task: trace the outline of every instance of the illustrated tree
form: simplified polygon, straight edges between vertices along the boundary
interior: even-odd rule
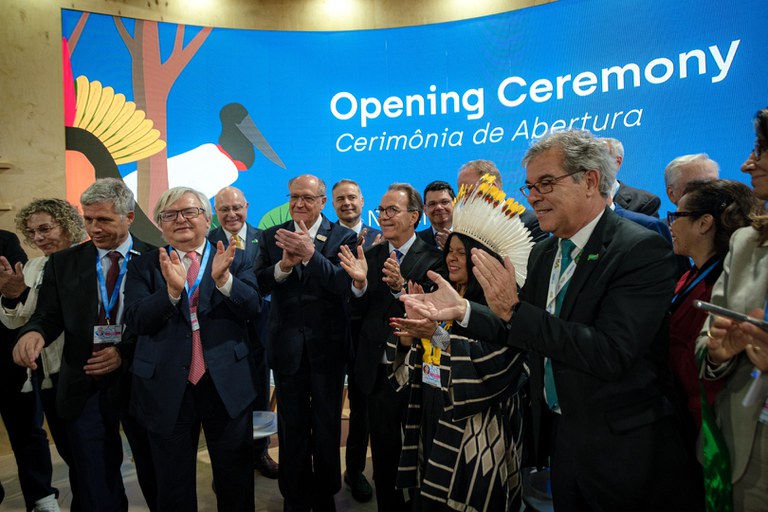
[[[157,21],[135,20],[134,36],[130,35],[121,18],[113,17],[115,25],[131,56],[132,62],[132,75],[134,98],[137,108],[143,110],[160,132],[160,139],[168,141],[166,115],[168,95],[176,80],[211,32],[212,27],[204,27],[184,46],[185,25],[177,25],[172,52],[165,62],[161,62],[160,39]],[[137,162],[137,201],[144,211],[150,211],[161,194],[168,189],[167,146],[162,151]]]

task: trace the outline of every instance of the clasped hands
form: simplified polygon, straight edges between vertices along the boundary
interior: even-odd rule
[[[708,332],[709,338],[707,344],[710,360],[717,364],[721,364],[744,352],[755,367],[762,372],[768,372],[768,332],[749,322],[741,322],[720,316],[714,315]],[[756,318],[764,318],[764,310],[757,308],[747,314]]]
[[[491,311],[505,321],[510,321],[514,307],[519,301],[515,276],[515,270],[509,259],[505,258],[503,265],[495,258],[481,249],[473,248],[471,254],[473,265],[473,273],[483,290],[487,304]],[[399,299],[405,303],[409,318],[412,313],[434,321],[458,321],[463,319],[466,313],[466,302],[453,287],[450,283],[433,271],[428,271],[427,277],[437,284],[437,290],[427,294],[404,294]]]
[[[180,297],[187,281],[187,271],[180,259],[178,253],[172,250],[169,255],[167,251],[160,249],[159,254],[160,267],[163,276],[166,281],[169,296],[176,298]],[[223,243],[220,240],[216,245],[216,252],[213,257],[213,261],[211,267],[211,276],[214,280],[217,287],[221,288],[226,284],[230,276],[230,268],[235,256],[236,244],[231,242],[225,250]]]
[[[303,220],[298,222],[299,230],[295,232],[284,229],[280,229],[276,232],[275,239],[277,247],[283,250],[282,258],[279,263],[280,269],[284,272],[288,272],[294,267],[304,262],[309,261],[313,255],[315,250],[314,242]]]

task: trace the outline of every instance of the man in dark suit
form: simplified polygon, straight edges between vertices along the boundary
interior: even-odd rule
[[[417,232],[417,236],[440,251],[442,251],[452,226],[453,206],[453,200],[456,194],[450,184],[444,181],[434,181],[426,185],[423,196],[423,202],[425,209],[425,213],[430,222],[430,227]]]
[[[122,329],[124,280],[125,268],[131,257],[151,248],[130,235],[129,229],[134,217],[134,196],[121,180],[106,178],[95,181],[81,196],[85,227],[91,241],[52,254],[46,266],[35,314],[23,328],[13,352],[17,364],[35,369],[41,349],[64,332],[65,339],[57,392],[56,404],[74,450],[72,455],[78,476],[79,495],[83,511],[126,511],[128,506],[120,469],[123,452],[119,429],[121,387],[125,382],[122,373],[130,364],[133,346],[131,333]],[[150,508],[154,510],[154,482],[151,458],[144,447],[144,432],[124,416],[124,427],[133,451],[142,488]],[[104,325],[113,326],[106,331]]]
[[[126,324],[138,334],[134,356],[131,410],[147,429],[157,474],[159,511],[196,510],[195,473],[200,427],[204,428],[216,486],[219,511],[253,511],[252,430],[251,405],[255,397],[248,354],[247,320],[259,314],[261,301],[252,268],[243,261],[235,258],[236,246],[232,244],[225,250],[222,241],[214,248],[207,238],[211,216],[210,203],[202,193],[186,187],[175,187],[163,193],[155,206],[154,217],[170,246],[146,254],[129,262],[126,291]]]
[[[233,240],[240,252],[236,252],[236,257],[244,257],[245,265],[252,268],[258,256],[261,230],[252,226],[246,222],[249,204],[242,191],[234,187],[225,187],[216,194],[213,205],[221,226],[210,231],[208,238],[214,244],[220,241],[227,247]],[[258,318],[249,320],[248,329],[250,348],[250,358],[253,365],[252,370],[256,395],[253,406],[254,411],[269,411],[270,395],[270,377],[267,365],[264,341],[269,302],[265,300]],[[268,454],[269,437],[261,437],[253,441],[253,467],[267,478],[277,479],[278,475],[278,465]]]
[[[349,349],[349,278],[338,264],[338,254],[342,246],[355,247],[356,233],[330,221],[321,213],[326,201],[325,183],[313,175],[302,175],[289,180],[289,209],[292,220],[264,231],[261,238],[260,251],[255,268],[260,288],[264,294],[272,294],[267,344],[268,362],[274,373],[278,411],[278,433],[280,441],[279,487],[284,498],[284,511],[335,511],[334,495],[341,488],[341,469],[339,451],[344,373]]]
[[[610,194],[614,202],[625,209],[658,218],[659,216],[658,212],[661,203],[659,197],[647,191],[626,185],[617,179],[612,185]],[[624,153],[624,149],[623,145],[619,140],[612,138],[604,138],[599,140],[601,140],[616,163],[617,173],[623,163]]]
[[[355,377],[360,387],[368,396],[368,409],[375,487],[378,510],[395,512],[408,509],[402,491],[395,488],[408,395],[395,392],[387,377],[384,352],[387,340],[394,332],[388,320],[394,316],[402,316],[404,309],[398,300],[409,280],[430,287],[426,274],[429,269],[446,275],[445,261],[441,253],[415,235],[415,227],[418,223],[422,212],[422,203],[419,193],[410,184],[396,183],[390,186],[377,209],[385,243],[375,245],[366,251],[358,246],[356,254],[347,249],[342,249],[342,266],[353,280],[354,314],[363,317],[355,366]]]
[[[495,177],[497,186],[501,189],[503,185],[501,175],[499,170],[493,162],[488,160],[474,160],[464,164],[460,169],[457,178],[457,186],[459,191],[462,186],[470,186],[476,184],[483,175],[489,174]],[[530,209],[526,209],[520,216],[521,221],[530,231],[534,244],[549,237],[549,234],[544,231],[540,228],[538,220],[535,215]]]
[[[361,319],[353,314],[351,321],[351,344],[349,358],[347,365],[347,395],[349,402],[349,417],[345,456],[346,469],[344,475],[344,481],[349,487],[353,498],[359,502],[367,502],[372,498],[373,489],[363,473],[366,464],[369,435],[367,412],[367,398],[358,385],[353,370],[359,342]],[[381,240],[381,231],[371,227],[362,222],[362,212],[364,204],[364,198],[359,186],[353,179],[342,179],[332,187],[332,202],[337,215],[339,224],[352,230],[358,235],[357,244],[365,249]]]
[[[605,204],[610,191],[609,170],[615,164],[601,146],[587,131],[559,132],[536,143],[523,158],[527,171],[525,191],[543,229],[555,235],[534,247],[528,261],[528,278],[518,297],[511,264],[502,265],[482,251],[472,251],[477,275],[488,301],[488,308],[463,300],[443,281],[437,293],[404,299],[413,307],[433,318],[453,319],[468,327],[468,336],[529,350],[531,361],[533,435],[535,455],[541,464],[551,455],[551,479],[555,510],[562,511],[598,510],[602,511],[695,510],[701,495],[696,493],[692,460],[682,440],[677,412],[669,398],[672,389],[665,355],[668,343],[666,312],[675,286],[672,250],[663,239],[634,223],[618,218]]]
[[[0,389],[3,393],[0,397],[0,413],[10,441],[17,467],[19,481],[27,510],[59,510],[56,499],[59,492],[51,485],[52,477],[51,454],[47,437],[43,425],[43,417],[39,397],[34,392],[21,392],[26,379],[26,371],[14,363],[12,353],[17,331],[0,324]],[[0,289],[4,305],[11,308],[17,303],[8,296],[18,297],[20,292],[27,293],[22,289],[13,289],[12,276],[21,274],[19,266],[27,263],[27,257],[21,247],[18,237],[10,232],[0,229],[0,256],[4,257],[16,271],[12,274],[0,274]],[[43,508],[46,503],[50,508]]]

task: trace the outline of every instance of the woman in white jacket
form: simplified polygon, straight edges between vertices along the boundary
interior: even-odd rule
[[[82,216],[74,206],[62,199],[37,199],[20,210],[15,219],[17,231],[22,234],[28,245],[41,251],[44,255],[30,260],[23,267],[19,262],[14,268],[5,257],[0,256],[0,278],[3,282],[3,292],[0,301],[0,320],[7,328],[14,329],[25,325],[35,311],[45,264],[52,253],[65,249],[84,240],[86,235]],[[58,452],[70,467],[70,479],[73,490],[75,486],[73,469],[70,456],[71,452],[64,427],[56,411],[55,402],[56,385],[64,340],[62,335],[41,352],[42,365],[35,376],[31,370],[21,392],[32,392],[38,388],[50,431]],[[77,496],[73,495],[71,510],[78,511]]]

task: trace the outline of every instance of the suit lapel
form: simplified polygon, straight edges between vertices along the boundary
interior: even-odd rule
[[[417,236],[414,242],[403,259],[400,265],[400,273],[407,281],[409,276],[412,272],[417,263],[421,260],[423,253],[430,250],[428,244],[422,240]]]
[[[76,277],[78,284],[76,288],[83,291],[83,296],[88,308],[87,317],[95,325],[99,316],[99,300],[97,292],[97,279],[95,266],[98,261],[98,253],[97,249],[93,243],[89,241],[87,246],[84,250],[85,254],[83,258],[78,258],[75,265],[76,269],[73,273]]]
[[[319,251],[320,253],[326,255],[323,251],[325,247],[331,231],[331,224],[329,220],[323,215],[320,226],[314,240],[315,250]]]
[[[579,258],[575,272],[569,283],[560,313],[560,318],[568,318],[575,304],[576,298],[589,281],[592,274],[604,256],[605,251],[605,247],[609,239],[609,235],[615,222],[616,216],[612,211],[608,210],[605,212],[595,228]]]

